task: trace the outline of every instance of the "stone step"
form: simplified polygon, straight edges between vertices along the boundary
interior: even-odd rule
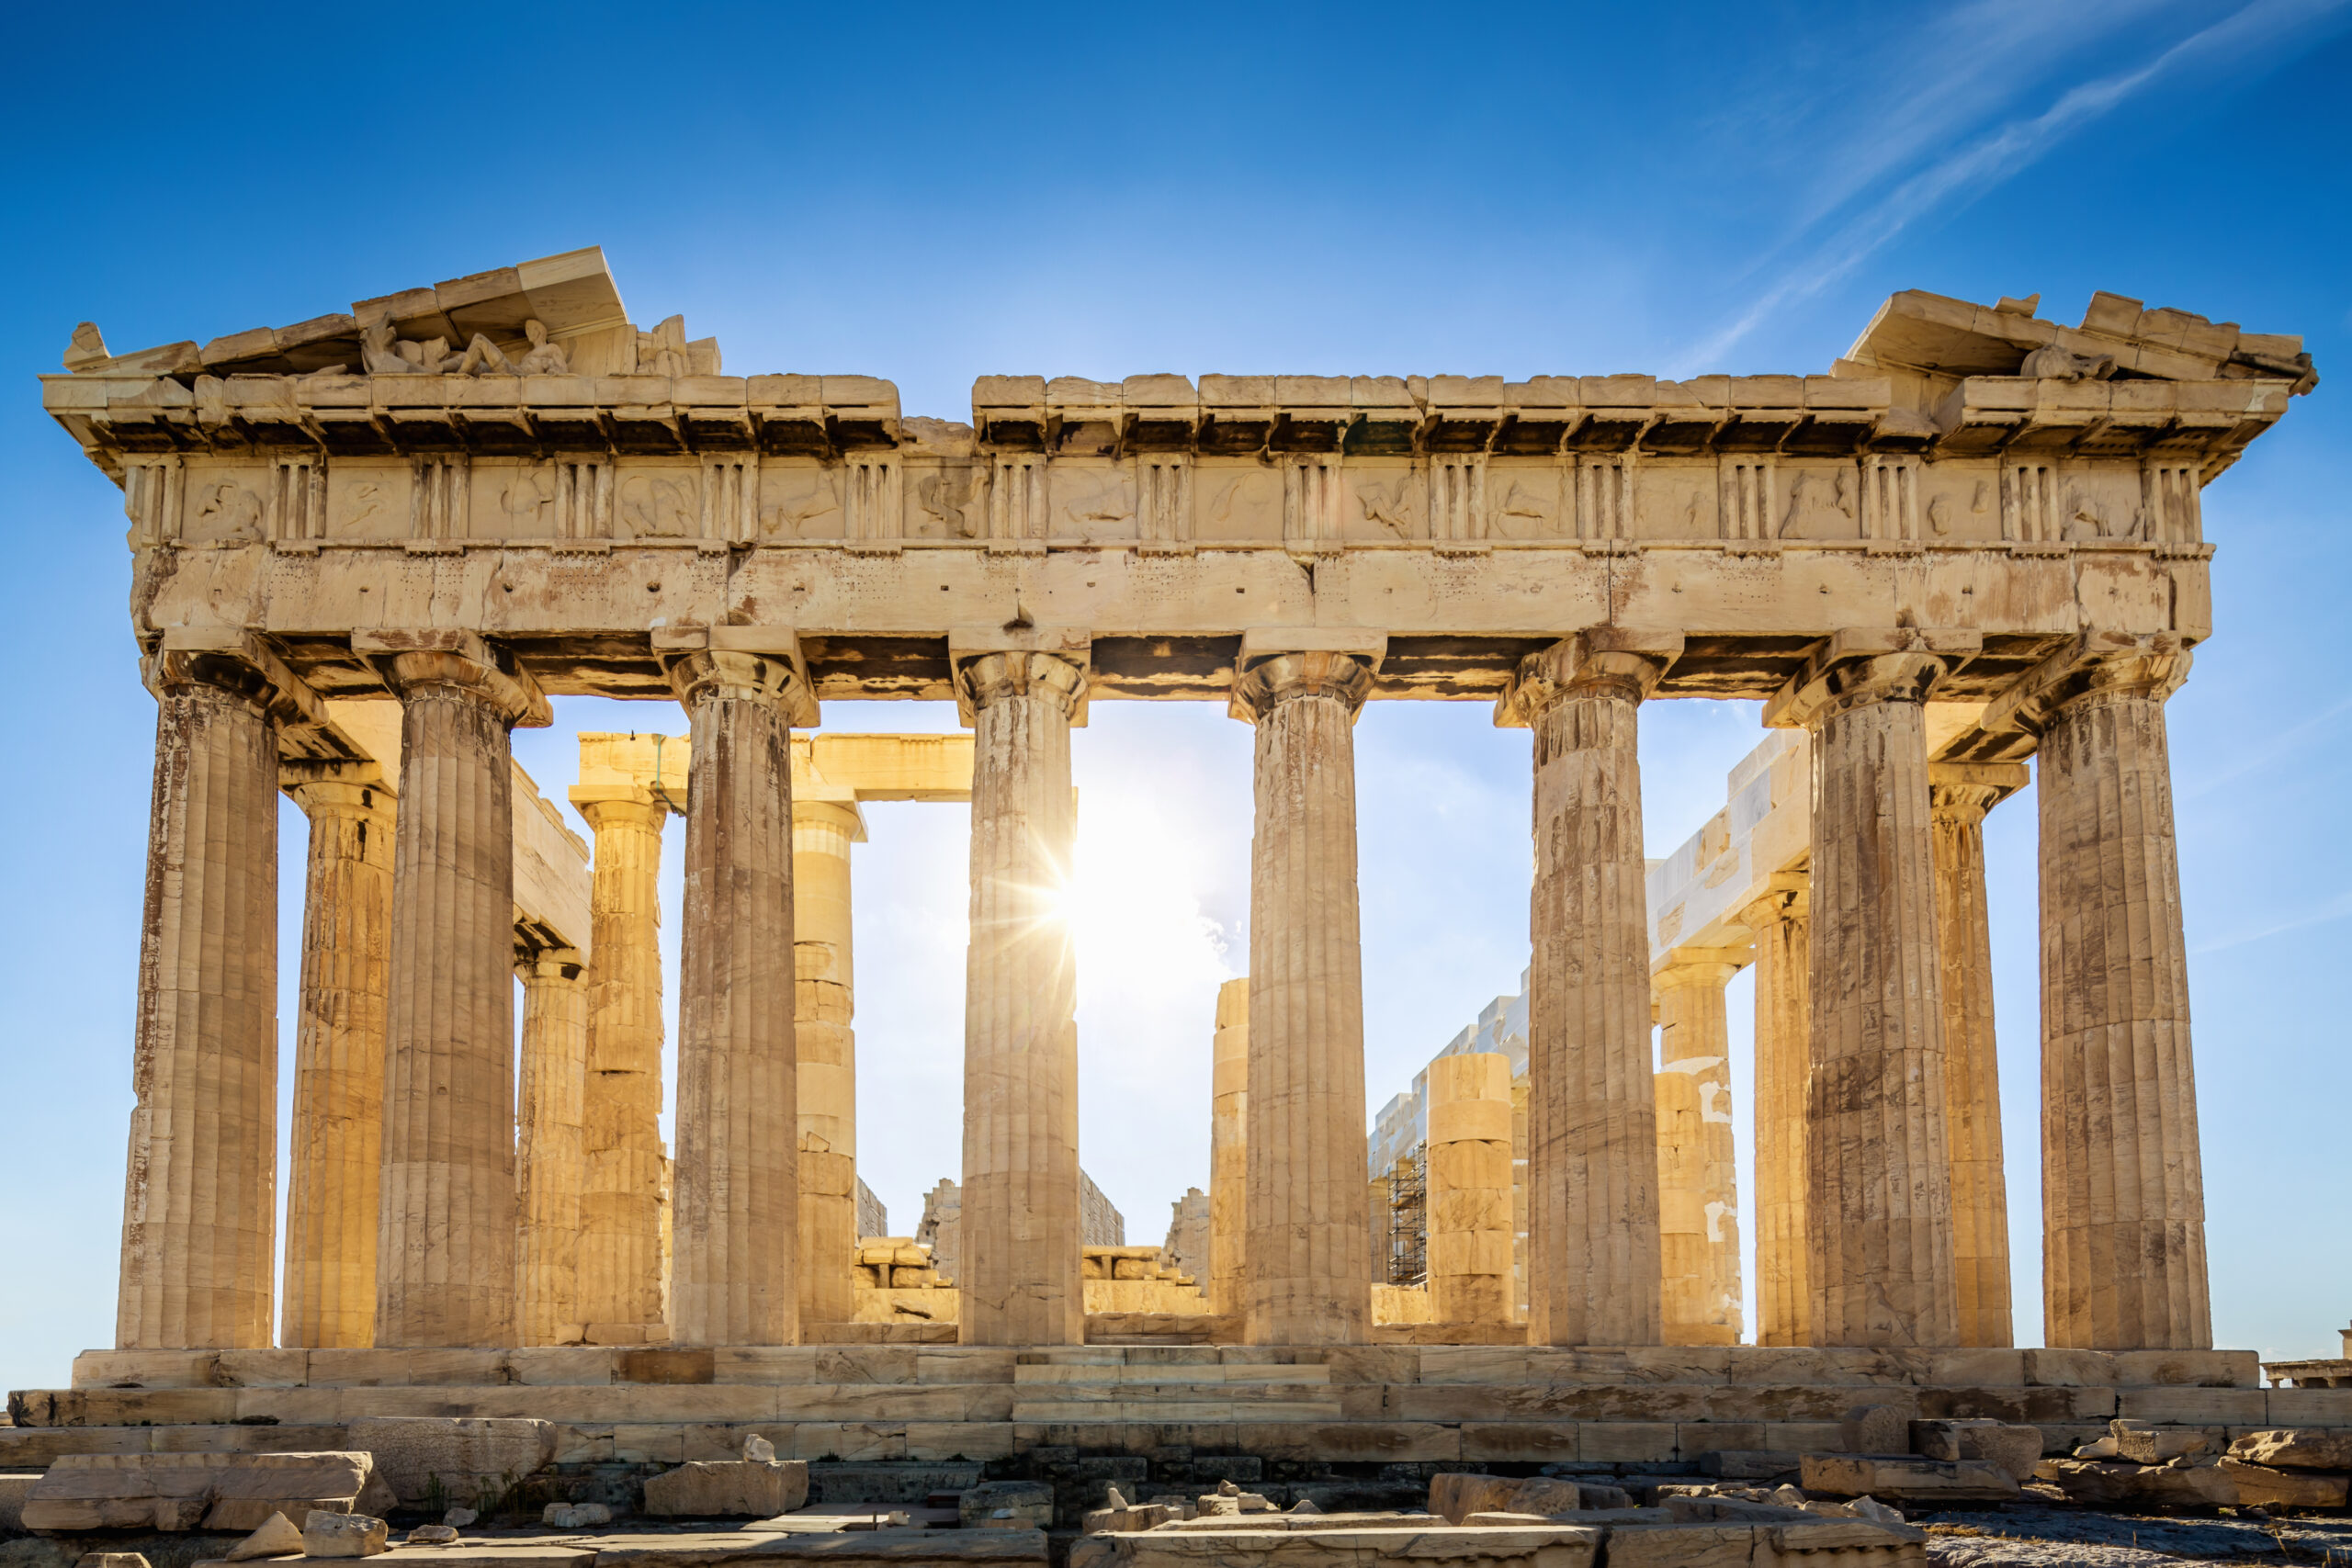
[[[1131,1422],[1340,1421],[1347,1414],[1336,1401],[1269,1401],[1250,1403],[1204,1398],[1108,1404],[1064,1401],[1049,1397],[1016,1402],[1012,1410],[1015,1424],[1033,1422]]]
[[[1163,1384],[1167,1383],[1210,1384],[1272,1383],[1329,1385],[1333,1382],[1329,1366],[1321,1364],[1155,1364],[1144,1365],[1089,1363],[1048,1365],[1021,1365],[1014,1367],[1015,1386],[1036,1384]]]

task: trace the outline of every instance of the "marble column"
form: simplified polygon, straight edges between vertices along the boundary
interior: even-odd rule
[[[1973,649],[1973,634],[1932,634],[1906,629],[1841,634],[1821,646],[1768,708],[1767,722],[1802,723],[1810,730],[1812,764],[1810,1072],[1807,1091],[1808,1271],[1815,1342],[1829,1346],[1953,1346],[1958,1340],[1943,1025],[1924,709],[1928,692],[1954,660]]]
[[[798,1171],[789,726],[814,721],[814,705],[787,657],[716,649],[684,655],[670,666],[671,680],[691,717],[692,772],[688,797],[682,953],[671,1317],[673,1341],[690,1346],[794,1344],[798,1338]]]
[[[1646,1345],[1661,1343],[1661,1242],[1640,776],[1636,744],[1637,707],[1679,652],[1679,639],[1642,640],[1610,632],[1570,637],[1523,660],[1498,709],[1498,722],[1521,722],[1533,728],[1532,960],[1529,980],[1529,1341],[1541,1345]]]
[[[289,761],[281,767],[281,785],[306,813],[309,829],[279,1344],[290,1348],[366,1348],[372,1343],[374,1328],[395,797],[375,763]]]
[[[546,1347],[580,1342],[585,1332],[580,1254],[584,1240],[582,1216],[587,1168],[583,1128],[590,1021],[589,987],[580,955],[568,948],[517,953],[514,971],[524,988],[517,1164],[518,1207],[517,1278],[519,1344]]]
[[[375,1345],[393,1348],[511,1345],[514,1340],[515,1240],[513,923],[512,726],[526,717],[547,722],[545,699],[477,638],[421,633],[413,647],[385,649],[385,672],[402,702],[402,762],[393,866]]]
[[[2013,1342],[2008,1237],[1983,834],[1984,817],[1993,806],[2028,783],[2028,770],[2018,763],[1936,763],[1929,773],[1946,1048],[1947,1126],[1951,1150],[1953,1235],[1960,1345],[1966,1347],[2009,1347]]]
[[[1511,1117],[1510,1058],[1498,1053],[1467,1053],[1438,1056],[1428,1064],[1427,1259],[1432,1321],[1449,1324],[1504,1324],[1512,1321]]]
[[[594,834],[586,1063],[582,1115],[584,1181],[579,1196],[579,1309],[591,1343],[640,1343],[662,1338],[662,1250],[663,1147],[659,1121],[662,1107],[663,986],[661,958],[659,888],[662,838],[671,807],[650,787],[605,788],[570,792]]]
[[[851,846],[865,835],[854,803],[796,799],[792,805],[795,931],[800,1253],[797,1279],[800,1319],[806,1325],[848,1323],[854,1315],[853,1269],[858,1236]]]
[[[1252,842],[1246,1145],[1249,1152],[1244,1282],[1249,1343],[1279,1345],[1356,1343],[1368,1337],[1371,1280],[1352,726],[1373,679],[1374,658],[1351,651],[1250,653],[1247,643],[1235,687],[1235,705],[1255,720],[1255,824]]]
[[[2007,723],[2038,735],[2041,868],[2044,1285],[2046,1339],[2053,1347],[2112,1349],[2210,1348],[2211,1337],[2202,1186],[2185,952],[2164,702],[2187,676],[2190,654],[2176,637],[2087,633],[2028,676],[1986,714],[1988,729]]]
[[[1772,891],[1748,906],[1739,917],[1754,934],[1756,951],[1754,1138],[1758,1232],[1758,1345],[1787,1347],[1812,1345],[1805,1221],[1805,1094],[1809,1044],[1810,957],[1805,876],[1797,873],[1776,875]]]
[[[1209,1292],[1213,1313],[1235,1315],[1245,1311],[1242,1286],[1248,1203],[1247,1125],[1249,1027],[1249,979],[1245,976],[1222,983],[1217,995],[1213,1050],[1211,1211]]]
[[[1679,950],[1655,978],[1660,1030],[1659,1131],[1663,1328],[1667,1344],[1724,1345],[1740,1343],[1745,1327],[1725,990],[1739,965],[1728,957]],[[1676,1092],[1676,1114],[1669,1124],[1665,1097],[1669,1083]]]
[[[270,655],[227,647],[184,650],[168,645],[145,664],[159,705],[139,977],[116,1343],[119,1348],[260,1348],[272,1342],[277,1086],[277,825],[280,728],[317,703]]]
[[[1012,649],[959,656],[956,673],[974,723],[960,1258],[960,1339],[970,1345],[1074,1345],[1083,1343],[1074,960],[1062,892],[1069,874],[1074,825],[1069,728],[1087,678],[1083,655]]]

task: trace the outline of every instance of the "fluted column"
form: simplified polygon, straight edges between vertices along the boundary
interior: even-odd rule
[[[1085,680],[1084,655],[1014,650],[960,655],[956,675],[972,713],[975,733],[970,846],[970,931],[967,976],[962,1209],[958,1280],[961,1341],[967,1344],[1077,1345],[1083,1342],[1074,962],[1062,894],[1069,872],[1073,829],[1069,731]]]
[[[518,1202],[517,1275],[519,1344],[547,1347],[578,1342],[585,1333],[579,1255],[582,1243],[582,1195],[586,1181],[583,1122],[590,1015],[589,990],[580,955],[568,948],[517,953],[514,970],[524,987],[517,1165]]]
[[[1988,728],[2007,722],[2038,735],[2041,868],[2044,1285],[2046,1337],[2051,1346],[2108,1349],[2210,1348],[2211,1337],[2201,1172],[2184,941],[2164,702],[2187,676],[2190,653],[2175,637],[2087,633],[2030,674],[1987,714]]]
[[[476,637],[432,633],[380,640],[416,644],[382,649],[385,672],[402,701],[402,768],[394,849],[375,1344],[379,1347],[512,1345],[515,1332],[514,1035],[513,1010],[513,852],[511,727],[526,717],[547,723],[546,700]]]
[[[1371,682],[1376,658],[1347,650],[1250,654],[1247,644],[1235,686],[1235,705],[1255,720],[1255,815],[1251,870],[1244,1292],[1250,1344],[1313,1344],[1362,1342],[1370,1328],[1370,1258],[1352,725]]]
[[[1679,638],[1642,639],[1599,632],[1570,638],[1522,660],[1497,717],[1533,728],[1532,961],[1529,980],[1529,1340],[1544,1345],[1643,1345],[1661,1343],[1661,1251],[1640,775],[1636,743],[1638,705],[1679,652]]]
[[[1427,1258],[1432,1320],[1441,1323],[1500,1325],[1512,1321],[1511,1105],[1510,1057],[1490,1052],[1441,1055],[1428,1064]]]
[[[1805,1093],[1809,1033],[1810,953],[1805,876],[1799,873],[1775,876],[1773,891],[1748,906],[1740,918],[1754,934],[1756,951],[1755,1043],[1755,1138],[1758,1345],[1802,1346],[1813,1344],[1805,1220]]]
[[[274,1270],[277,1019],[277,828],[279,728],[317,704],[270,656],[238,636],[211,649],[166,649],[147,660],[146,676],[159,705],[141,953],[117,1327],[119,1348],[253,1348],[270,1344]]]
[[[1926,696],[1951,663],[1973,651],[1974,636],[1903,630],[1842,633],[1819,648],[1768,709],[1768,722],[1804,724],[1812,733],[1810,1074],[1807,1090],[1809,1273],[1815,1341],[1831,1346],[1950,1346],[1958,1343],[1942,1010],[1924,718]]]
[[[796,799],[792,805],[795,930],[800,1254],[797,1282],[803,1325],[847,1323],[854,1316],[853,1268],[858,1235],[851,846],[865,834],[854,803]]]
[[[662,1139],[663,1018],[659,894],[662,838],[670,806],[649,786],[574,787],[570,795],[593,829],[592,942],[587,980],[587,1053],[582,1113],[584,1184],[579,1195],[579,1309],[591,1343],[636,1343],[661,1338],[663,1145]]]
[[[2008,1235],[1983,834],[1984,817],[1994,805],[2028,783],[2024,764],[1937,764],[1929,772],[1946,1048],[1947,1125],[1951,1152],[1953,1235],[1960,1345],[2006,1348],[2013,1343]]]
[[[394,796],[374,763],[288,762],[281,770],[281,784],[306,813],[309,828],[279,1344],[288,1347],[361,1348],[372,1344],[374,1329],[393,845],[395,833]]]
[[[798,1172],[789,725],[814,721],[814,705],[787,657],[716,649],[686,655],[670,666],[671,679],[692,721],[681,976],[679,1071],[671,1314],[673,1340],[690,1346],[793,1344],[797,1338]]]
[[[1246,976],[1224,982],[1218,991],[1213,1047],[1212,1156],[1209,1292],[1213,1313],[1234,1315],[1245,1311],[1241,1283],[1246,1252],[1247,1193],[1247,1102],[1249,1058],[1249,981]]]
[[[1736,1344],[1743,1337],[1744,1314],[1725,989],[1739,965],[1707,953],[1677,952],[1655,978],[1660,1030],[1659,1141],[1663,1326],[1666,1343],[1693,1345]],[[1666,1097],[1670,1085],[1678,1114],[1668,1121]]]

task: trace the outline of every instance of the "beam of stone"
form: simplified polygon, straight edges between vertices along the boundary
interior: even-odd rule
[[[1492,1052],[1442,1055],[1429,1064],[1428,1272],[1433,1320],[1442,1323],[1503,1324],[1512,1321],[1513,1293],[1511,1209],[1511,1077],[1509,1056]]]
[[[378,1347],[511,1345],[514,1332],[515,1230],[512,938],[514,902],[511,728],[519,722],[548,723],[546,700],[496,652],[469,633],[426,632],[354,635],[354,650],[375,659],[402,704],[401,778],[394,851],[375,1338]]]
[[[1680,639],[1587,633],[1523,660],[1498,708],[1498,722],[1527,724],[1533,731],[1533,885],[1529,1018],[1529,1334],[1532,1344],[1646,1345],[1661,1342],[1659,1212],[1645,876],[1636,730],[1638,705],[1679,652]]]
[[[1056,640],[1050,649],[953,649],[957,681],[974,728],[960,1254],[960,1338],[964,1344],[1080,1344],[1084,1337],[1074,963],[1062,892],[1069,877],[1074,829],[1069,733],[1087,678],[1088,650]]]
[[[1208,1289],[1214,1313],[1237,1315],[1244,1310],[1242,1287],[1248,1205],[1247,1129],[1249,1050],[1249,979],[1245,976],[1224,982],[1218,991],[1213,1047],[1210,1256]]]
[[[1740,965],[1722,953],[1681,949],[1656,977],[1662,1062],[1657,1080],[1663,1333],[1668,1344],[1720,1345],[1740,1343],[1745,1323],[1724,989]]]
[[[1959,1337],[1951,1229],[1951,1152],[1945,1122],[1946,1073],[1924,706],[1934,682],[1977,650],[1976,634],[1898,628],[1839,634],[1820,646],[1765,712],[1768,725],[1803,725],[1811,732],[1814,775],[1811,894],[1810,1074],[1807,1091],[1807,1215],[1814,1334],[1818,1343],[1838,1346],[1953,1346]]]
[[[1369,1336],[1371,1270],[1352,728],[1385,647],[1378,639],[1295,649],[1262,647],[1245,635],[1234,685],[1234,710],[1255,722],[1246,1133],[1248,1156],[1244,1295],[1250,1344],[1359,1343]]]
[[[1758,1344],[1781,1347],[1812,1345],[1805,1214],[1805,1091],[1809,1046],[1809,944],[1807,896],[1804,873],[1781,873],[1772,890],[1745,908],[1739,919],[1755,933],[1757,972],[1755,1008],[1755,1137]]]
[[[1960,1344],[1966,1347],[2007,1347],[2013,1343],[2010,1269],[1983,829],[1986,811],[2028,783],[2028,770],[2022,763],[1935,763],[1929,769],[1946,1053],[1947,1124],[1951,1151],[1953,1235]]]
[[[283,762],[280,783],[309,818],[309,834],[291,1128],[280,1346],[364,1348],[373,1339],[385,1073],[386,1014],[395,815],[394,795],[377,762]]]
[[[584,1182],[580,1206],[580,1309],[591,1343],[639,1343],[663,1338],[663,1182],[667,1156],[662,1139],[663,1020],[659,892],[663,829],[673,806],[684,796],[688,744],[683,736],[582,734],[580,783],[569,794],[594,833],[592,903],[593,947],[587,973],[588,1041],[582,1117]]]
[[[170,633],[143,672],[159,705],[139,981],[117,1330],[119,1348],[261,1348],[270,1344],[273,1314],[277,1081],[277,797],[280,729],[323,715],[316,697],[249,636]]]
[[[589,988],[581,954],[569,949],[517,950],[514,970],[524,990],[519,1098],[517,1280],[518,1343],[527,1347],[578,1343],[585,1333],[580,1262],[584,1169],[583,1108],[590,1019]]]
[[[2209,1348],[2211,1337],[2201,1169],[2165,701],[2187,676],[2190,653],[2177,637],[2087,633],[2030,673],[1986,715],[1987,727],[2038,733],[2041,853],[2044,1295],[2047,1342],[2056,1347],[2109,1349]]]
[[[854,1317],[854,1259],[858,1240],[851,846],[865,835],[855,804],[804,798],[797,781],[792,814],[798,1148],[798,1312],[803,1324],[844,1324]]]
[[[673,659],[670,678],[691,719],[694,768],[688,800],[681,975],[679,1073],[671,1316],[673,1340],[691,1346],[794,1344],[798,1337],[798,1153],[794,1010],[790,725],[817,718],[790,633],[728,640],[720,633],[767,628],[721,628],[709,634],[711,646]]]

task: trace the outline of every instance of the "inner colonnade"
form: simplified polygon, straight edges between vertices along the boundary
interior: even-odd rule
[[[311,877],[306,928],[339,963],[364,963],[380,894],[384,1026],[372,1341],[378,1347],[503,1346],[520,1339],[514,1075],[511,734],[568,692],[676,702],[690,727],[668,1336],[679,1346],[788,1346],[825,1312],[806,1248],[838,1225],[839,1175],[811,1193],[809,1101],[826,1101],[825,1153],[853,1140],[847,1017],[825,1018],[823,957],[797,940],[794,739],[832,698],[953,698],[971,728],[971,945],[966,977],[963,1343],[1081,1344],[1072,954],[1046,902],[1071,848],[1070,736],[1094,698],[1220,699],[1257,731],[1241,1179],[1213,1179],[1216,1216],[1240,1212],[1239,1332],[1254,1345],[1355,1344],[1372,1337],[1352,727],[1367,698],[1485,701],[1533,741],[1525,1337],[1538,1346],[1659,1345],[1668,1315],[1637,728],[1647,701],[1747,695],[1808,745],[1809,864],[1754,930],[1778,1044],[1761,1093],[1803,1132],[1773,1145],[1766,1318],[1817,1346],[1940,1347],[1988,1340],[1987,1156],[1973,1086],[1990,1066],[1978,891],[1952,887],[1981,799],[1935,771],[2040,760],[2047,1318],[2052,1345],[2123,1349],[2210,1344],[2194,1094],[2164,711],[2211,619],[2198,492],[2305,387],[2298,344],[2100,295],[2080,328],[1920,294],[1895,296],[1829,377],[1653,378],[983,378],[968,425],[899,417],[894,388],[866,378],[720,377],[716,346],[630,327],[596,253],[576,253],[277,330],[81,362],[44,383],[49,409],[124,488],[137,570],[132,610],[159,715],[118,1343],[122,1349],[262,1347],[272,1334],[276,797],[287,766],[356,759],[338,705],[398,704],[401,731],[387,874],[379,818],[348,872]],[[614,1327],[649,1331],[646,1115],[658,1087],[619,1084],[604,1100],[609,1163],[584,1179],[582,1245],[611,1248]],[[642,1077],[646,984],[597,951],[582,972],[535,957],[525,986],[550,1020],[586,1013],[594,1077]],[[628,842],[679,801],[663,771],[655,804],[596,800],[598,945],[640,914]],[[510,336],[526,315],[547,343],[511,376],[380,355],[373,336]],[[1719,959],[1663,988],[1677,1060],[1721,1054]]]

